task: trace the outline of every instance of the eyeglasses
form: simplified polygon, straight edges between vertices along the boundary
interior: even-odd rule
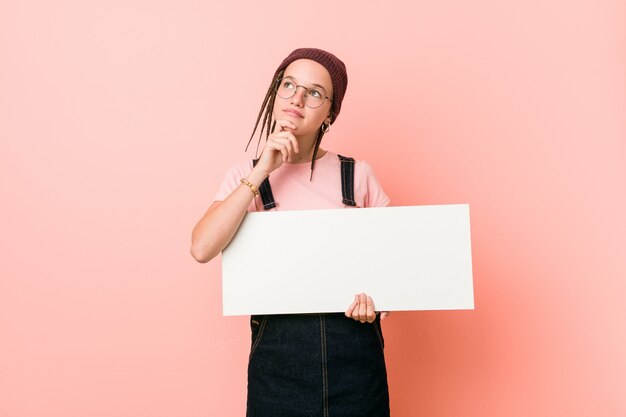
[[[333,101],[325,95],[322,89],[314,87],[309,88],[296,84],[292,79],[284,78],[277,80],[278,87],[276,92],[278,96],[284,99],[288,99],[292,97],[296,94],[298,87],[302,87],[305,91],[304,100],[304,104],[308,107],[313,109],[322,106],[327,98],[331,102]]]

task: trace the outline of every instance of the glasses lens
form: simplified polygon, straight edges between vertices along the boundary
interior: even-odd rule
[[[317,108],[324,104],[325,98],[323,91],[315,88],[305,89],[304,101],[307,106],[311,108]],[[284,99],[288,99],[294,96],[299,86],[292,80],[288,79],[282,79],[278,81],[277,92],[276,92],[278,96]]]
[[[279,81],[277,91],[277,95],[282,98],[285,99],[291,98],[295,93],[297,88],[296,84],[292,81],[287,79],[283,79]]]
[[[306,95],[306,99],[305,104],[311,108],[315,108],[319,107],[324,103],[325,97],[322,91],[317,89],[311,88],[313,89],[309,89]]]

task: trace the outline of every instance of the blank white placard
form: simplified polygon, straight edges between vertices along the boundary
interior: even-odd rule
[[[332,312],[343,312],[353,300],[355,293],[365,292],[373,297],[377,311],[420,310],[453,310],[474,308],[469,211],[468,204],[451,205],[257,212],[248,213],[232,241],[223,252],[222,261],[223,296],[223,314],[230,315]]]

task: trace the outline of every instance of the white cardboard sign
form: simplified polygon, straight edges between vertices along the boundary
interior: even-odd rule
[[[421,310],[461,310],[474,308],[469,211],[468,204],[446,205],[261,212],[248,213],[234,238],[222,255],[223,315],[343,312],[350,305],[356,293],[365,292],[374,299],[376,311]]]

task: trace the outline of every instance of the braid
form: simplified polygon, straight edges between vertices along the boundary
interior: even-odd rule
[[[270,97],[273,84],[273,81],[267,92],[260,110],[251,136],[246,146],[245,150],[246,152],[254,135],[257,129],[259,121]]]
[[[276,72],[268,89],[257,117],[252,134],[246,146],[245,150],[246,152],[257,130],[260,121],[263,118],[255,153],[255,157],[258,156],[258,152],[261,139],[264,129],[266,132],[265,137],[266,141],[270,133],[274,130],[275,124],[273,121],[273,110],[276,93],[276,82],[281,78],[284,73],[284,70]]]
[[[312,178],[317,153],[319,149],[323,136],[324,136],[323,125],[319,128],[316,138],[314,148],[314,150],[311,163],[311,169],[310,180],[311,182]],[[334,112],[331,111],[330,116],[331,120],[333,120],[334,116]]]
[[[267,141],[269,134],[274,131],[276,122],[273,118],[273,109],[277,91],[276,84],[278,80],[282,78],[284,70],[276,72],[268,89],[258,114],[256,122],[252,133],[245,149],[246,152],[257,130],[259,124],[262,119],[261,128],[259,131],[259,135],[255,152],[255,157],[258,157],[258,152],[263,131],[265,131],[265,138]],[[314,146],[314,150],[311,162],[311,170],[310,181],[312,178],[316,158],[324,133],[320,125],[316,138]],[[331,116],[333,113],[331,110]]]
[[[311,168],[310,180],[311,182],[312,178],[317,153],[322,139],[324,135],[324,131],[323,133],[321,126],[320,128],[315,141],[314,150],[311,163]]]

